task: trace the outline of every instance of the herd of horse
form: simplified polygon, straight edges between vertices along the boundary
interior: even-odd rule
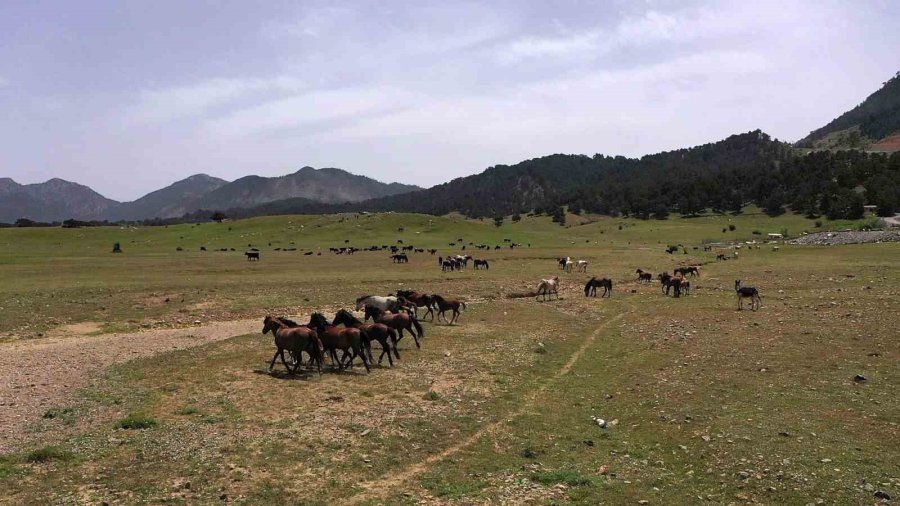
[[[392,368],[394,358],[400,359],[398,343],[404,336],[404,331],[410,333],[418,349],[425,333],[417,314],[419,308],[427,308],[425,316],[431,315],[431,321],[443,321],[449,325],[456,323],[466,306],[464,301],[446,299],[438,294],[426,294],[411,290],[399,290],[395,296],[361,296],[356,301],[356,311],[363,311],[364,316],[362,320],[346,309],[339,309],[330,323],[322,313],[318,312],[312,314],[308,323],[300,324],[287,318],[268,315],[263,320],[263,334],[273,333],[276,351],[269,365],[270,372],[279,358],[289,374],[295,374],[303,363],[303,354],[308,355],[307,366],[322,372],[326,354],[330,357],[332,367],[342,371],[353,366],[356,359],[360,359],[368,373],[374,361],[372,350],[372,341],[377,341],[382,349],[377,362],[380,366],[385,356]],[[450,319],[446,317],[447,310],[452,312]],[[290,360],[284,355],[287,351]]]

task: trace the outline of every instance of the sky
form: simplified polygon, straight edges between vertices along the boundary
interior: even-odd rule
[[[757,0],[752,2],[527,0],[482,2],[368,1],[88,0],[79,1],[3,0],[0,4],[0,174],[26,184],[57,177],[86,184],[111,199],[129,200],[198,172],[232,180],[248,174],[271,176],[293,172],[304,166],[336,167],[385,181],[429,186],[504,164],[555,153],[603,154],[635,156],[706,143],[758,128],[781,140],[795,141],[862,101],[900,68],[900,2],[893,0],[827,1]]]

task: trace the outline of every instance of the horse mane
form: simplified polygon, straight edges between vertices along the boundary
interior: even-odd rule
[[[356,299],[356,302],[357,304],[368,298],[372,297],[372,295],[365,295]]]
[[[294,328],[302,326],[296,322],[285,317],[274,317],[274,319],[291,328]]]
[[[352,324],[355,324],[362,323],[358,318],[349,311],[348,311],[344,309],[340,309],[337,314],[336,317],[339,315],[344,314],[350,320]]]
[[[446,303],[446,301],[444,298],[437,294],[433,294],[432,296],[433,300],[434,300],[439,303]]]

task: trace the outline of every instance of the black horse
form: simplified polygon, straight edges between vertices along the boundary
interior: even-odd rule
[[[585,286],[584,290],[585,296],[591,296],[596,297],[598,287],[602,287],[605,291],[601,297],[611,297],[612,289],[612,280],[607,278],[597,279],[596,277],[592,277]]]
[[[648,272],[645,272],[641,269],[637,269],[635,274],[638,274],[639,282],[645,282],[650,283],[652,279],[652,274]]]
[[[488,260],[482,259],[474,259],[474,267],[475,269],[479,269],[483,268],[489,270],[489,264]]]
[[[750,298],[751,310],[755,311],[759,309],[761,302],[761,300],[758,289],[754,287],[745,286],[741,286],[741,280],[735,280],[735,288],[738,304],[738,310],[742,310],[742,302],[744,298]]]

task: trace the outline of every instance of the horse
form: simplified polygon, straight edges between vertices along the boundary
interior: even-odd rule
[[[488,260],[484,259],[475,259],[474,262],[474,268],[477,269],[483,268],[487,270],[489,270],[489,264]]]
[[[547,279],[542,279],[539,284],[537,291],[537,297],[543,296],[543,300],[546,301],[548,296],[556,294],[558,300],[558,293],[559,277],[555,275],[553,278]]]
[[[465,302],[454,300],[447,300],[436,294],[432,296],[435,304],[438,310],[438,322],[442,318],[450,325],[457,321],[460,315],[460,308],[465,309],[466,305]],[[449,322],[446,320],[445,313],[448,310],[452,310],[452,316]]]
[[[397,298],[401,297],[418,307],[426,307],[427,309],[425,316],[431,315],[430,321],[434,322],[433,304],[434,306],[433,296],[421,293],[411,290],[397,290]]]
[[[406,254],[404,253],[398,253],[400,254],[395,254],[391,255],[392,262],[395,263],[408,263],[408,258]]]
[[[557,257],[557,260],[559,268],[564,270],[566,266],[566,263],[570,261],[570,257]]]
[[[380,309],[383,311],[388,311],[395,312],[399,310],[401,306],[400,301],[397,296],[381,296],[365,295],[357,299],[355,308],[358,312],[367,306],[372,306]]]
[[[742,310],[742,302],[744,298],[750,298],[751,310],[755,311],[759,309],[761,302],[761,300],[758,289],[754,287],[745,286],[741,286],[741,280],[735,280],[735,288],[738,304],[738,310]]]
[[[577,271],[582,272],[586,273],[588,266],[588,262],[585,260],[578,260],[577,263]]]
[[[574,262],[570,261],[572,260],[567,260],[564,265],[564,266],[563,270],[568,273],[572,273],[574,266]]]
[[[249,251],[244,253],[244,254],[249,262],[250,261],[254,260],[259,261],[260,259],[260,254],[257,250],[257,252],[251,252]]]
[[[688,275],[694,276],[695,275],[699,276],[699,269],[695,266],[689,266],[687,267],[678,267],[674,269],[674,273],[682,275],[682,277],[686,277]]]
[[[276,351],[268,369],[271,371],[277,358],[280,357],[283,364],[290,374],[295,374],[301,363],[301,352],[307,352],[310,356],[310,364],[315,361],[318,365],[318,370],[321,374],[322,367],[324,347],[316,331],[310,328],[301,326],[292,326],[282,319],[267,315],[264,319],[263,335],[271,331],[275,339]],[[285,349],[295,355],[295,364],[292,370],[288,365],[284,356]]]
[[[374,322],[383,324],[396,330],[399,333],[397,341],[401,340],[403,336],[403,331],[406,330],[413,336],[417,348],[420,348],[419,338],[424,336],[424,330],[419,322],[414,316],[404,313],[399,313],[391,314],[373,306],[366,306],[365,311],[365,320],[372,318]]]
[[[661,283],[661,288],[665,295],[669,296],[670,289],[674,288],[674,297],[680,297],[682,288],[683,278],[669,275],[666,271],[657,276]]]
[[[322,341],[325,350],[330,352],[333,364],[337,363],[340,371],[345,369],[344,359],[349,357],[348,364],[351,368],[354,360],[359,355],[368,373],[370,367],[367,355],[367,346],[370,339],[362,337],[365,331],[357,328],[340,328],[330,324],[322,313],[313,313],[307,326],[314,328]],[[343,351],[342,357],[338,361],[336,351],[339,349]]]
[[[371,340],[376,340],[381,344],[382,352],[378,360],[379,366],[386,353],[389,360],[390,367],[394,367],[391,353],[392,349],[394,354],[398,359],[400,358],[397,348],[397,334],[395,330],[380,323],[367,324],[361,321],[347,310],[341,309],[336,314],[331,325],[338,325],[342,324],[347,327],[352,327],[365,331],[364,337],[369,339],[370,343],[367,347],[370,362],[374,362],[371,352]]]
[[[592,277],[585,286],[584,290],[585,296],[591,296],[596,297],[597,290],[598,286],[604,288],[604,294],[600,297],[611,297],[612,287],[612,280],[607,278],[597,279],[596,277]]]
[[[639,283],[641,282],[645,282],[650,283],[652,280],[652,274],[648,272],[644,272],[642,269],[637,269],[635,274],[638,274]]]

